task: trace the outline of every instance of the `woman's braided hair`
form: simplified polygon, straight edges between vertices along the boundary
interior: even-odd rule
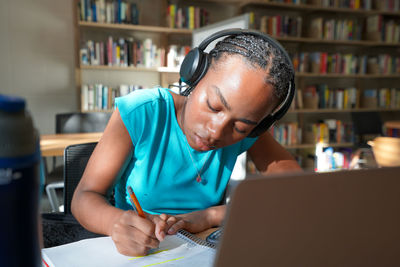
[[[287,57],[278,49],[273,46],[266,40],[258,36],[247,34],[240,34],[242,35],[230,36],[217,43],[215,47],[210,51],[211,61],[211,68],[223,55],[227,54],[231,55],[236,54],[242,55],[253,67],[265,69],[268,74],[265,81],[269,83],[275,88],[274,93],[279,103],[283,102],[288,93],[288,85],[293,78],[294,74],[290,62],[288,62]]]

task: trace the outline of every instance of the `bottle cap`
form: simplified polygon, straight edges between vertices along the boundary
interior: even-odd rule
[[[0,94],[0,165],[6,159],[22,158],[31,155],[35,155],[37,134],[34,128],[32,119],[30,113],[25,108],[26,103],[24,99],[20,97],[5,95]]]
[[[25,109],[25,100],[22,98],[14,96],[4,95],[0,94],[0,109],[1,111],[10,112],[17,112],[21,111]]]

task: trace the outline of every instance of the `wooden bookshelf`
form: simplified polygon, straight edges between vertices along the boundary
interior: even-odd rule
[[[123,24],[109,23],[89,22],[83,21],[79,21],[78,24],[81,27],[85,27],[93,29],[101,29],[118,30],[135,31],[148,32],[168,34],[179,34],[190,35],[192,34],[192,30],[188,29],[178,29],[166,27],[155,26],[139,25]]]
[[[115,66],[110,66],[100,65],[96,66],[92,65],[82,65],[79,67],[83,70],[94,70],[113,71],[123,71],[142,72],[158,72],[158,68],[136,67],[134,67],[128,66],[129,67]]]
[[[313,38],[301,37],[285,37],[273,36],[274,38],[283,43],[286,42],[302,43],[309,44],[314,44],[331,45],[335,46],[336,45],[354,46],[375,47],[400,47],[400,43],[391,42],[393,43],[386,42],[382,42],[363,40],[329,40]]]
[[[238,4],[243,12],[253,12],[256,19],[254,24],[256,29],[266,32],[281,43],[291,55],[295,55],[299,66],[302,62],[302,56],[310,60],[303,66],[308,72],[296,72],[296,87],[302,89],[303,97],[299,100],[304,102],[304,94],[308,86],[326,85],[336,95],[337,89],[356,88],[356,106],[368,106],[363,97],[366,90],[373,89],[390,88],[399,88],[400,73],[382,74],[385,67],[390,71],[389,65],[379,65],[386,54],[393,57],[400,54],[400,43],[380,41],[377,37],[364,34],[365,26],[369,17],[377,15],[384,16],[383,19],[397,21],[400,16],[400,12],[329,7],[309,4],[297,4],[259,0],[248,0]],[[309,159],[308,155],[317,145],[309,142],[314,139],[309,135],[322,135],[319,123],[329,120],[339,120],[343,123],[335,124],[343,128],[346,133],[340,140],[353,140],[348,135],[348,123],[352,121],[352,113],[380,112],[383,117],[394,118],[400,113],[400,107],[395,108],[363,108],[341,109],[330,108],[308,109],[291,109],[283,120],[276,124],[276,128],[272,131],[282,143],[295,142],[300,143],[295,145],[285,145],[284,147],[289,150],[296,156],[301,156],[304,163]],[[323,69],[334,68],[337,58],[333,57],[326,61],[326,66],[321,66],[315,58],[319,54],[310,54],[314,52],[326,53],[324,57],[338,53],[342,57],[337,57],[348,64],[360,64],[357,68],[352,65],[348,68],[340,65],[339,72],[347,72],[350,74],[310,72]],[[346,32],[325,32],[325,30],[340,25],[345,19],[353,20],[358,28],[354,28],[352,37]],[[354,142],[332,143],[325,145],[336,148],[356,148]],[[322,27],[313,25],[315,33],[311,31],[312,22],[322,17]],[[297,131],[298,127],[302,130],[302,134],[293,136],[293,131]],[[330,36],[338,40],[328,40],[321,37]],[[316,125],[316,131],[310,129],[311,124]],[[349,59],[344,57],[349,54],[354,55]],[[280,29],[273,28],[277,25],[282,25]],[[329,127],[326,121],[325,130]],[[304,56],[300,53],[309,53]],[[317,38],[309,36],[321,36]],[[331,24],[325,25],[326,21]],[[292,20],[288,23],[288,19]]]
[[[353,9],[351,8],[327,7],[317,5],[307,4],[298,4],[275,2],[269,2],[261,0],[250,0],[248,1],[242,1],[239,5],[242,9],[247,6],[259,6],[280,9],[285,9],[303,11],[338,13],[343,13],[357,15],[365,16],[378,15],[388,15],[398,17],[400,17],[400,12],[396,12],[376,10]]]
[[[400,43],[365,40],[329,40],[318,38],[312,38],[307,36],[318,36],[307,33],[312,17],[318,17],[340,19],[352,18],[364,20],[370,16],[379,15],[396,20],[400,19],[400,12],[329,7],[307,4],[301,4],[281,3],[262,0],[195,0],[190,4],[225,6],[234,11],[230,17],[254,10],[254,12],[269,16],[280,15],[287,13],[291,16],[298,16],[302,18],[301,34],[297,37],[290,37],[272,36],[280,42],[290,52],[319,52],[374,56],[381,54],[400,54]],[[173,38],[182,39],[188,44],[193,31],[188,29],[178,29],[165,27],[165,10],[170,2],[165,0],[149,0],[142,2],[149,6],[155,3],[162,4],[150,12],[152,16],[146,16],[146,21],[139,25],[91,22],[75,20],[77,31],[86,32],[94,36],[105,35],[126,35],[133,36],[138,33],[138,40],[142,36],[152,36],[151,38],[159,39],[162,46],[167,47]],[[400,73],[390,74],[380,74],[375,71],[369,71],[374,73],[356,74],[296,72],[296,88],[303,89],[312,84],[326,84],[331,88],[342,88],[353,87],[359,89],[357,102],[360,104],[360,94],[364,89],[373,88],[399,88]],[[397,119],[394,114],[400,114],[400,107],[392,108],[314,109],[299,109],[289,110],[288,122],[294,118],[305,135],[306,126],[323,119],[349,119],[352,112],[379,112],[393,120]],[[159,76],[159,84],[169,84],[178,77],[179,69],[175,68],[155,67],[150,68],[142,67],[96,66],[77,64],[77,76],[82,77],[84,72],[97,73],[102,77],[128,75],[143,77],[149,75]],[[295,145],[284,146],[295,154],[316,148],[315,144],[307,142]],[[354,147],[355,143],[333,143],[326,145],[335,148]],[[213,23],[226,18],[221,14],[215,14]],[[105,112],[113,112],[110,110],[96,110]],[[256,20],[254,27],[260,27]],[[363,34],[362,39],[367,39]],[[105,81],[98,81],[105,84]]]
[[[289,110],[289,113],[336,113],[340,113],[359,112],[396,112],[400,111],[400,108],[363,108],[343,109],[331,109],[327,108],[325,109],[301,109]]]
[[[330,73],[312,73],[298,72],[297,74],[296,72],[296,77],[313,78],[349,78],[368,79],[398,79],[400,78],[400,74],[350,74]]]
[[[298,72],[295,77],[316,78],[350,78],[373,79],[388,79],[400,78],[400,74],[343,74],[329,73],[325,74],[321,73],[310,73]],[[137,72],[135,71],[144,72],[149,72],[172,73],[178,73],[179,69],[174,68],[160,67],[155,68],[139,67],[130,67],[132,66],[126,67],[119,66],[89,65],[81,65],[79,69],[86,70],[93,70],[116,71],[128,71]]]
[[[148,72],[169,73],[179,73],[179,69],[175,68],[159,67],[150,68],[146,67],[137,67],[129,66],[125,67],[119,66],[110,66],[100,65],[96,66],[90,65],[82,65],[81,64],[80,69],[85,70],[93,70],[114,71],[122,71],[143,72]]]
[[[316,147],[316,144],[298,144],[296,145],[285,145],[283,146],[287,149],[311,149]],[[337,148],[342,147],[352,147],[355,145],[352,143],[327,143],[329,144],[324,144],[324,147],[333,147]]]

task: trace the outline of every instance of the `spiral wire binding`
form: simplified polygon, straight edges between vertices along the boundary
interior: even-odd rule
[[[216,245],[211,243],[196,236],[192,234],[185,230],[181,229],[177,231],[179,233],[190,240],[199,245],[200,245],[211,248],[216,249]]]

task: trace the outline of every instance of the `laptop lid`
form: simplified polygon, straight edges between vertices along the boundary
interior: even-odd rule
[[[249,178],[240,183],[234,193],[227,215],[214,266],[385,266],[400,266],[400,167],[363,170],[356,170],[325,173],[306,173],[265,177]]]

